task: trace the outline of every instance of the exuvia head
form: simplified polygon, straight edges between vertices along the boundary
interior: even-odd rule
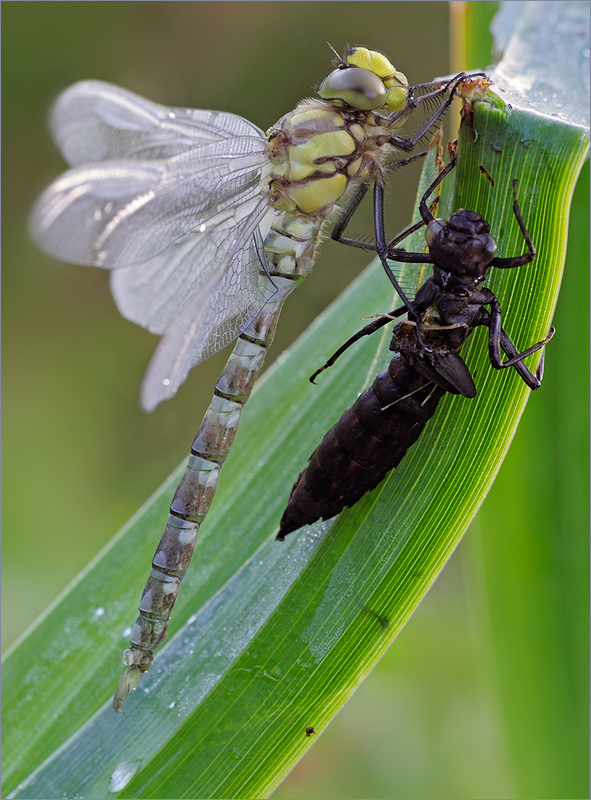
[[[403,73],[397,71],[386,57],[379,52],[362,47],[348,47],[344,59],[339,59],[339,67],[327,76],[319,87],[318,94],[323,99],[335,102],[339,102],[356,110],[367,111],[384,108],[385,113],[402,110],[405,106],[407,98],[408,83]]]
[[[450,217],[449,221],[442,219],[434,219],[426,228],[425,236],[432,262],[442,270],[459,277],[484,277],[488,272],[488,266],[495,256],[497,248],[496,242],[490,235],[490,227],[487,221],[477,213],[460,208]]]

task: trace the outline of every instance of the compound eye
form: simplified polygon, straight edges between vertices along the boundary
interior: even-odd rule
[[[359,68],[349,68],[345,69],[337,69],[325,78],[320,87],[318,93],[321,98],[327,100],[339,100],[356,109],[366,111],[372,110],[382,107],[386,101],[386,89],[382,80],[375,74],[367,70]]]
[[[434,244],[435,240],[440,236],[443,230],[445,225],[447,225],[447,220],[443,219],[436,219],[431,222],[427,225],[425,232],[425,237],[427,245],[430,247]]]
[[[491,236],[487,236],[487,240],[485,246],[485,251],[488,259],[491,260],[495,257],[497,250],[497,245],[495,241]]]

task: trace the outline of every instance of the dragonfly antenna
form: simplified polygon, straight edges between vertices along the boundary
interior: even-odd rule
[[[336,49],[328,42],[325,42],[335,55],[342,66],[346,66],[346,63],[342,56],[338,53]]]

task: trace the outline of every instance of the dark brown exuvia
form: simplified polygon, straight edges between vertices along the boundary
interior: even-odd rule
[[[448,221],[433,219],[426,200],[455,165],[453,159],[424,194],[420,206],[422,222],[411,227],[388,245],[387,257],[397,261],[433,263],[433,275],[422,285],[413,301],[372,322],[348,340],[311,379],[333,363],[348,346],[408,311],[411,320],[399,323],[394,329],[390,348],[395,354],[390,364],[361,395],[327,434],[294,485],[281,521],[277,538],[282,541],[287,534],[319,519],[328,519],[355,503],[368,491],[378,485],[389,471],[398,465],[434,413],[440,399],[447,392],[473,398],[477,393],[469,370],[458,351],[476,327],[488,327],[489,356],[492,366],[497,369],[513,366],[530,389],[540,388],[543,371],[543,357],[534,376],[523,363],[523,359],[544,346],[553,337],[554,329],[550,329],[545,339],[519,353],[501,326],[500,304],[493,292],[481,286],[492,268],[513,268],[522,266],[534,260],[535,250],[520,213],[516,192],[517,180],[513,181],[513,212],[528,248],[524,255],[498,259],[488,222],[477,213],[462,209],[455,212]],[[395,246],[410,233],[425,224],[429,253],[408,253]],[[509,358],[502,362],[501,348]]]

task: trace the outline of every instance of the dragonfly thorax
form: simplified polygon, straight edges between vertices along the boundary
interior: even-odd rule
[[[305,214],[319,212],[325,217],[346,191],[351,180],[367,177],[375,169],[375,165],[384,161],[393,148],[383,141],[384,128],[377,125],[372,112],[356,112],[336,108],[323,100],[307,100],[299,104],[296,109],[283,117],[268,133],[268,154],[271,165],[269,176],[272,204],[277,208],[289,210],[296,209]]]

